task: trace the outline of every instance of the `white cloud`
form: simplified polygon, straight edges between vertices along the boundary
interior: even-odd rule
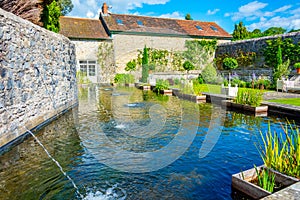
[[[88,11],[86,14],[87,17],[90,18],[94,18],[95,16],[95,15],[92,11]]]
[[[86,0],[86,4],[92,8],[97,8],[97,4],[96,0]]]
[[[245,5],[240,7],[239,10],[240,13],[248,14],[247,13],[251,14],[258,11],[259,10],[263,9],[264,8],[268,5],[267,3],[263,3],[256,1],[252,2],[251,2]]]
[[[110,3],[112,7],[112,12],[115,13],[125,13],[136,8],[140,8],[144,5],[142,4],[153,5],[163,5],[170,1],[171,0],[110,0]]]
[[[184,15],[181,13],[177,11],[174,11],[176,12],[163,14],[157,17],[165,18],[169,18],[182,19],[184,18]]]
[[[274,12],[283,12],[287,10],[292,7],[291,5],[288,5],[281,7],[273,11]]]
[[[209,15],[213,15],[220,11],[220,9],[215,9],[213,10],[208,10],[207,13]]]

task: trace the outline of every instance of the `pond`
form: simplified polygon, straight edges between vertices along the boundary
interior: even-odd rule
[[[259,131],[267,132],[269,121],[273,130],[281,129],[280,123],[286,121],[278,117],[256,117],[223,110],[218,106],[210,104],[196,104],[178,99],[172,96],[158,96],[150,91],[146,92],[132,88],[106,88],[93,86],[88,88],[79,90],[79,106],[66,113],[36,133],[37,137],[49,152],[60,164],[64,170],[72,179],[85,199],[231,199],[231,175],[262,163],[258,150],[260,141]],[[18,145],[11,148],[0,156],[0,189],[1,199],[81,199],[71,182],[66,178],[33,137],[29,137]]]

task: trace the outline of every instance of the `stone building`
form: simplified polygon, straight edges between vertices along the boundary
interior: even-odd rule
[[[121,14],[113,14],[109,12],[107,4],[104,3],[99,16],[99,20],[67,17],[61,17],[60,21],[61,25],[61,29],[60,33],[71,39],[75,44],[77,49],[76,54],[78,62],[78,69],[86,73],[92,82],[109,82],[115,73],[123,72],[127,62],[136,57],[139,50],[143,49],[145,45],[151,48],[176,51],[184,51],[185,40],[217,39],[219,43],[231,40],[232,36],[214,22],[209,22],[173,19]],[[105,55],[105,52],[110,52],[110,55]],[[99,57],[99,50],[103,52]],[[103,60],[109,58],[112,61]]]

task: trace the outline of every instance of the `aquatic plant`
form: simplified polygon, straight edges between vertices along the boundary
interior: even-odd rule
[[[278,133],[274,132],[273,134],[270,128],[270,124],[266,135],[265,137],[261,131],[260,133],[263,143],[263,149],[260,153],[261,157],[264,162],[265,166],[273,169],[285,174],[299,178],[300,178],[300,135],[299,130],[296,126],[295,128],[288,120],[288,124],[284,126],[282,124],[282,131]]]
[[[268,191],[272,193],[274,189],[275,185],[275,174],[270,171],[269,169],[263,168],[261,169],[263,170],[258,170],[256,166],[254,165],[255,170],[257,175],[257,182],[258,186],[259,186]]]
[[[156,85],[154,89],[155,92],[160,93],[160,91],[169,89],[169,82],[166,80],[159,79],[156,81]]]
[[[234,100],[235,103],[246,105],[255,106],[255,107],[260,105],[262,101],[262,97],[263,93],[259,90],[248,89],[244,88],[239,88],[237,95],[237,96]]]

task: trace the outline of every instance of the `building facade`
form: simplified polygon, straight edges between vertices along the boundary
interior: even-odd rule
[[[185,40],[217,39],[219,44],[231,40],[232,36],[229,34],[217,24],[213,22],[208,22],[172,19],[133,15],[117,14],[113,14],[109,12],[108,7],[104,2],[98,20],[67,17],[61,17],[61,33],[71,39],[76,44],[76,54],[78,62],[78,71],[85,73],[92,82],[110,82],[115,73],[120,73],[125,72],[126,63],[137,57],[138,50],[142,50],[145,46],[157,49],[173,51],[183,51],[185,48]],[[101,61],[109,56],[109,61]],[[105,52],[110,52],[110,55],[104,55]]]

